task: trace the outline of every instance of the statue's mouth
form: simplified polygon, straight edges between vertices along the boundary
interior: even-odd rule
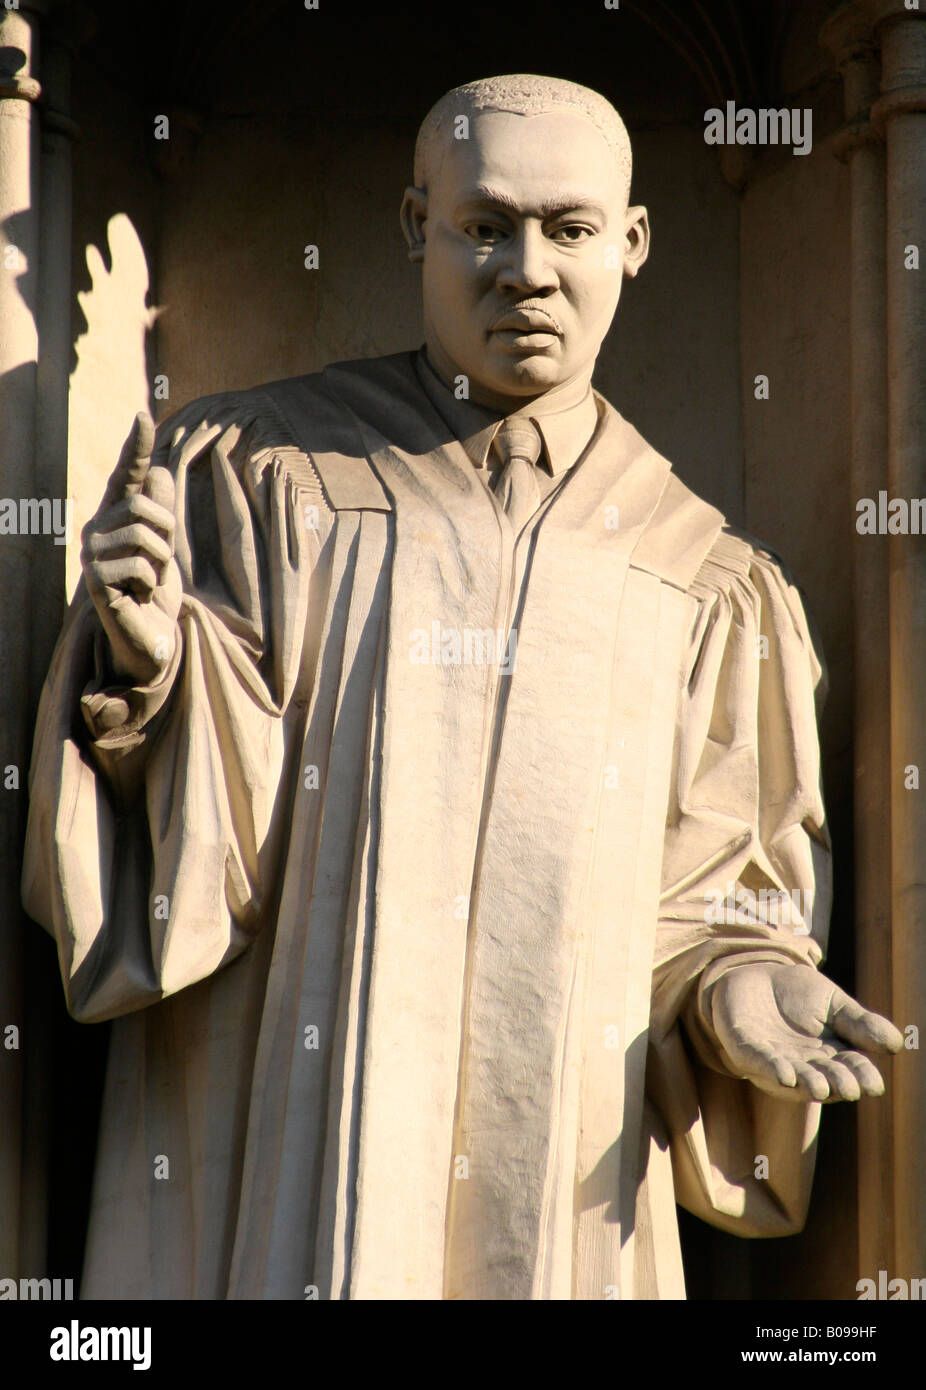
[[[490,324],[490,332],[512,332],[524,335],[539,334],[562,336],[561,326],[547,311],[536,307],[507,308]]]

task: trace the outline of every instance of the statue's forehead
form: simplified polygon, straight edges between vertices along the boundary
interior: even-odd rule
[[[588,115],[579,109],[563,105],[558,105],[542,111],[526,113],[504,110],[479,110],[467,117],[467,125],[447,130],[452,142],[456,147],[501,145],[527,148],[539,142],[552,140],[556,142],[577,139],[608,152],[608,143],[602,131]]]
[[[568,186],[606,186],[618,184],[618,171],[614,154],[600,130],[582,113],[564,107],[549,111],[527,114],[490,111],[475,113],[463,139],[449,131],[442,150],[441,181],[448,173],[454,193],[469,184],[514,180],[550,190],[561,190]]]

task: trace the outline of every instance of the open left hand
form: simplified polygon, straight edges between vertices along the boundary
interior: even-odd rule
[[[810,966],[761,962],[733,967],[711,989],[710,1006],[714,1028],[730,1068],[771,1096],[802,1101],[851,1100],[883,1094],[883,1079],[874,1064],[856,1049],[893,1054],[903,1047],[903,1035],[886,1018],[865,1009],[830,980]]]

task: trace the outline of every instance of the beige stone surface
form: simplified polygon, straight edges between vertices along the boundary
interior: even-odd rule
[[[683,1296],[673,1200],[744,1236],[799,1230],[808,1200],[819,1101],[878,1093],[880,1077],[855,1047],[896,1050],[901,1038],[818,973],[829,912],[828,840],[820,794],[816,714],[822,671],[795,587],[778,559],[697,498],[601,395],[593,440],[519,533],[424,390],[414,355],[403,354],[193,403],[151,436],[141,421],[86,535],[85,578],[57,651],[39,714],[24,888],[27,910],[57,935],[69,1007],[79,1019],[115,1018],[84,1295],[302,1298],[305,1285],[346,1298],[622,1298]],[[448,145],[433,185],[406,194],[405,236],[423,267],[428,358],[446,382],[460,371],[499,421],[574,381],[587,382],[622,285],[647,259],[646,209],[631,206],[613,151],[620,129],[576,112],[574,94],[531,83],[526,107],[507,90],[452,95],[473,120],[470,140]],[[517,631],[516,664],[410,658],[412,634]],[[171,1183],[151,1183],[152,1141],[177,1162]],[[767,907],[770,889],[801,904],[785,926]],[[621,260],[605,274],[602,248],[617,245]]]

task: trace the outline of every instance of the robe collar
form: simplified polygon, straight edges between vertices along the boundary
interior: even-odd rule
[[[598,414],[590,383],[578,383],[578,389],[555,390],[508,417],[472,401],[458,399],[435,371],[423,346],[414,358],[416,375],[430,402],[445,423],[458,438],[471,462],[479,469],[488,468],[491,446],[503,419],[524,417],[532,421],[540,433],[544,446],[541,466],[555,478],[567,472],[576,462],[592,438],[598,422]]]
[[[279,419],[285,419],[308,478],[317,477],[332,508],[393,511],[395,504],[378,465],[382,451],[430,456],[429,470],[436,467],[449,488],[448,497],[469,495],[475,471],[464,447],[426,394],[414,365],[415,353],[405,352],[386,357],[333,364],[321,374],[269,383],[260,390]],[[723,514],[696,496],[671,472],[670,466],[602,396],[592,391],[599,424],[581,460],[547,506],[538,524],[545,531],[615,525],[617,535],[632,524],[637,536],[630,563],[681,589],[688,588],[724,524]],[[483,486],[472,490],[473,506],[497,522],[497,511]],[[289,462],[296,482],[302,477]]]

